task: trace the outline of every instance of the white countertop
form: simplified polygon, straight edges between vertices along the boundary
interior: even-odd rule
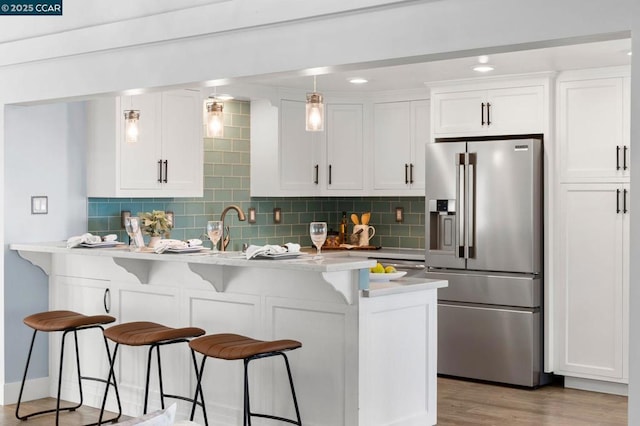
[[[363,290],[361,294],[365,297],[370,297],[385,296],[391,294],[395,294],[416,291],[428,290],[447,287],[449,283],[445,280],[440,280],[420,278],[402,278],[400,279],[386,282],[372,281],[369,284],[369,289]]]
[[[393,248],[383,248],[378,250],[348,250],[349,256],[359,257],[363,257],[375,259],[383,259],[406,260],[425,261],[425,249]]]
[[[284,269],[317,272],[332,272],[370,268],[376,264],[375,260],[354,256],[344,251],[323,253],[322,259],[316,260],[313,255],[303,253],[300,257],[293,259],[255,259],[247,260],[242,252],[222,252],[214,253],[210,251],[184,254],[169,253],[157,254],[152,251],[130,251],[126,245],[109,248],[66,248],[66,241],[31,243],[14,243],[9,245],[9,249],[24,252],[81,255],[110,257],[121,259],[162,261],[242,267],[257,267],[271,269]]]

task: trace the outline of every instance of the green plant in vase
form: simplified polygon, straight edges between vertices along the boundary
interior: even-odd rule
[[[140,226],[143,233],[149,235],[151,238],[148,245],[150,247],[154,247],[160,239],[169,235],[170,229],[172,228],[172,224],[165,211],[154,210],[151,212],[138,213],[141,222]]]

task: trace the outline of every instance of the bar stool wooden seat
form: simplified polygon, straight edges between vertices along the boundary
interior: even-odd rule
[[[170,394],[164,392],[160,352],[160,347],[165,345],[188,342],[192,338],[204,335],[206,330],[195,327],[172,328],[157,323],[140,321],[142,322],[131,322],[113,326],[105,330],[104,334],[106,338],[116,343],[110,367],[110,376],[115,384],[114,366],[119,345],[136,346],[149,346],[147,361],[143,415],[147,413],[149,393],[150,372],[153,349],[156,350],[161,408],[165,408],[164,397],[178,399],[202,406],[205,423],[207,423],[206,411],[202,399],[202,393],[200,392],[201,401],[197,401],[198,394],[193,398]],[[100,418],[102,418],[108,392],[108,387],[104,395]],[[195,354],[191,351],[194,369],[197,375],[197,365]]]
[[[104,330],[103,325],[114,322],[115,318],[108,315],[96,315],[88,316],[76,312],[63,310],[58,310],[38,313],[28,316],[22,321],[34,330],[32,338],[16,407],[15,416],[20,420],[25,420],[37,415],[46,414],[56,412],[55,424],[58,425],[60,411],[74,411],[83,404],[82,380],[90,380],[104,383],[108,385],[109,377],[105,379],[93,377],[82,376],[80,368],[80,361],[77,332],[79,331],[97,328]],[[35,340],[38,331],[45,332],[63,332],[61,347],[58,377],[58,386],[56,408],[31,413],[23,416],[19,414],[23,392]],[[68,333],[74,334],[76,361],[80,401],[77,405],[60,408],[61,398],[61,390],[65,341]],[[122,411],[117,386],[115,389],[119,412],[115,418],[108,420],[114,422],[118,420]],[[111,358],[107,341],[103,337],[109,364],[111,364]],[[95,425],[99,423],[91,423]]]
[[[301,419],[288,358],[283,352],[299,348],[303,345],[299,341],[289,340],[263,341],[235,334],[215,334],[197,338],[191,341],[189,345],[193,351],[199,352],[203,357],[198,374],[196,390],[196,395],[202,395],[201,383],[206,359],[209,357],[226,360],[244,360],[244,425],[251,425],[251,417],[258,417],[277,420],[298,425],[302,425]],[[251,412],[248,376],[248,365],[252,360],[282,355],[286,367],[292,396],[297,419],[295,420],[267,414]],[[195,410],[194,403],[191,415],[192,421]]]

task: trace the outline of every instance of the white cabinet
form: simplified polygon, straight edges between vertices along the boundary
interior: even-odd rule
[[[364,153],[365,155],[363,132],[363,106],[359,104],[328,104],[326,108],[326,126],[327,171],[328,175],[325,186],[325,193],[338,195],[344,191],[360,191],[364,190]]]
[[[428,100],[418,100],[416,101],[407,101],[376,103],[373,106],[373,189],[377,195],[387,192],[391,195],[406,194],[419,194],[424,195],[425,157],[425,144],[429,142],[430,134],[430,104]]]
[[[545,80],[529,82],[512,82],[494,83],[489,87],[483,87],[483,83],[479,82],[472,86],[450,87],[440,87],[432,89],[432,124],[434,137],[501,135],[544,133],[547,127],[548,99],[545,95],[548,85]]]
[[[629,124],[629,102],[630,96],[629,77],[624,75],[584,78],[573,80],[571,74],[558,82],[558,138],[560,153],[560,178],[562,182],[589,181],[593,182],[616,181],[629,178],[630,147]]]
[[[280,183],[281,189],[286,190],[298,191],[302,194],[313,194],[319,192],[320,184],[320,173],[322,172],[324,179],[324,166],[321,172],[323,136],[323,132],[309,132],[305,130],[305,101],[286,100],[282,99],[280,103],[279,160]]]
[[[555,373],[569,376],[626,383],[628,379],[627,357],[628,343],[628,315],[629,203],[629,186],[625,184],[565,184],[561,186],[560,199],[559,230],[557,237],[557,276],[554,292],[555,300],[556,366]]]
[[[88,102],[88,149],[87,186],[88,196],[103,197],[170,197],[203,196],[203,151],[201,103],[199,91],[179,90],[167,92],[99,99]],[[138,142],[126,143],[124,136],[124,110],[140,110]]]
[[[325,105],[325,132],[306,132],[305,127],[305,102],[300,100],[280,99],[275,105],[269,100],[252,100],[251,133],[251,196],[307,196],[330,195],[363,195],[364,185],[364,142],[363,103],[329,103]]]

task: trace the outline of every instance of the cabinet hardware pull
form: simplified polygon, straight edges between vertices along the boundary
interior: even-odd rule
[[[623,170],[627,170],[628,167],[627,166],[626,157],[627,159],[627,151],[628,147],[626,146],[627,145],[623,146]]]
[[[616,146],[616,170],[620,170],[620,146]]]
[[[166,183],[168,182],[168,160],[165,160],[164,163],[164,175],[163,182]]]
[[[619,204],[620,198],[620,193],[621,193],[620,189],[617,189],[616,192],[616,213],[619,214],[620,212],[620,202]]]
[[[413,174],[413,170],[414,166],[413,163],[410,163],[410,177],[409,181],[411,185],[412,184],[414,183]]]
[[[319,182],[319,166],[317,163],[314,167],[315,171],[315,177],[314,184],[316,184],[316,186]]]
[[[483,126],[485,125],[484,114],[485,103],[481,103],[481,126]]]
[[[106,313],[110,313],[111,303],[110,292],[109,288],[106,288],[104,294],[103,298],[103,302],[104,308]]]
[[[332,165],[329,165],[329,178],[328,182],[330,186],[332,183]]]
[[[408,164],[405,163],[405,184],[408,184],[409,183],[408,170],[408,166],[409,168]]]
[[[161,183],[162,183],[162,159],[158,160],[158,182]]]
[[[628,213],[627,206],[627,201],[626,203],[627,195],[627,189],[624,189],[623,192],[623,212],[624,214]]]
[[[487,102],[487,126],[489,126],[491,125],[490,112],[491,104]]]

